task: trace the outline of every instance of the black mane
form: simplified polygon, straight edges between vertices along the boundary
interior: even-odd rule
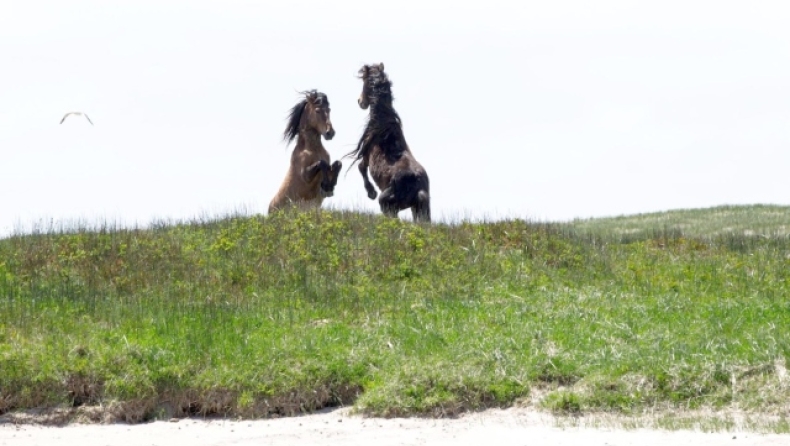
[[[374,145],[378,145],[387,157],[398,158],[407,148],[403,134],[401,118],[392,106],[393,96],[391,90],[392,83],[384,72],[374,66],[369,69],[367,77],[371,91],[369,98],[369,115],[367,124],[356,148],[343,157],[353,157],[354,161],[349,168],[365,156]]]
[[[290,144],[299,134],[301,121],[304,111],[309,102],[326,103],[328,106],[328,100],[325,94],[314,89],[306,91],[300,93],[304,95],[304,99],[291,108],[287,119],[288,123],[282,137],[286,142],[286,144]]]

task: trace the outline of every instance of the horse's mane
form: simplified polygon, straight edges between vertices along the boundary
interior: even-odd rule
[[[282,137],[288,145],[298,136],[300,129],[300,125],[303,113],[306,107],[309,102],[315,102],[318,100],[326,102],[328,105],[328,101],[325,94],[314,89],[301,92],[304,97],[304,99],[292,107],[287,118],[288,123]]]
[[[391,90],[392,83],[388,78],[385,72],[373,67],[368,72],[368,80],[371,90],[369,101],[369,117],[364,131],[355,149],[344,156],[355,158],[350,167],[366,155],[374,145],[379,145],[386,155],[396,157],[403,153],[406,149],[405,139],[403,135],[401,119],[392,105],[393,96]]]

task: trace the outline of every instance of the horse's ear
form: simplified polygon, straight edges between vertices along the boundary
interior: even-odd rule
[[[317,94],[316,90],[309,90],[305,95],[308,102],[313,103],[315,103],[316,97],[317,99]]]
[[[383,62],[381,63],[379,63],[379,71],[382,72],[384,71],[384,66]]]

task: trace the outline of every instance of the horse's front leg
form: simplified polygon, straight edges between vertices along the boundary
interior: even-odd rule
[[[378,194],[370,180],[368,176],[368,164],[367,159],[363,159],[359,165],[359,170],[362,176],[364,183],[365,188],[367,192],[369,198],[372,200],[376,199]]]
[[[301,175],[303,179],[307,184],[313,181],[318,173],[322,171],[324,178],[328,178],[330,166],[325,160],[320,160],[302,169]]]

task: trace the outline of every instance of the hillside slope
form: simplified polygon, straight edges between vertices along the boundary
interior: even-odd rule
[[[263,217],[235,217],[139,230],[103,228],[19,235],[0,241],[0,412],[56,406],[93,419],[137,421],[195,414],[252,417],[293,414],[328,406],[354,404],[358,410],[377,415],[446,415],[477,408],[526,404],[561,413],[596,411],[635,413],[663,408],[737,408],[760,414],[787,414],[790,395],[786,369],[790,348],[790,239],[782,233],[787,221],[764,216],[788,211],[756,206],[737,210],[744,228],[758,222],[769,238],[742,232],[701,231],[722,220],[722,209],[627,219],[556,224],[507,221],[492,223],[425,226],[364,214],[321,211]],[[651,225],[660,221],[679,221],[693,217],[692,235]],[[621,226],[642,230],[638,237],[621,237]]]

